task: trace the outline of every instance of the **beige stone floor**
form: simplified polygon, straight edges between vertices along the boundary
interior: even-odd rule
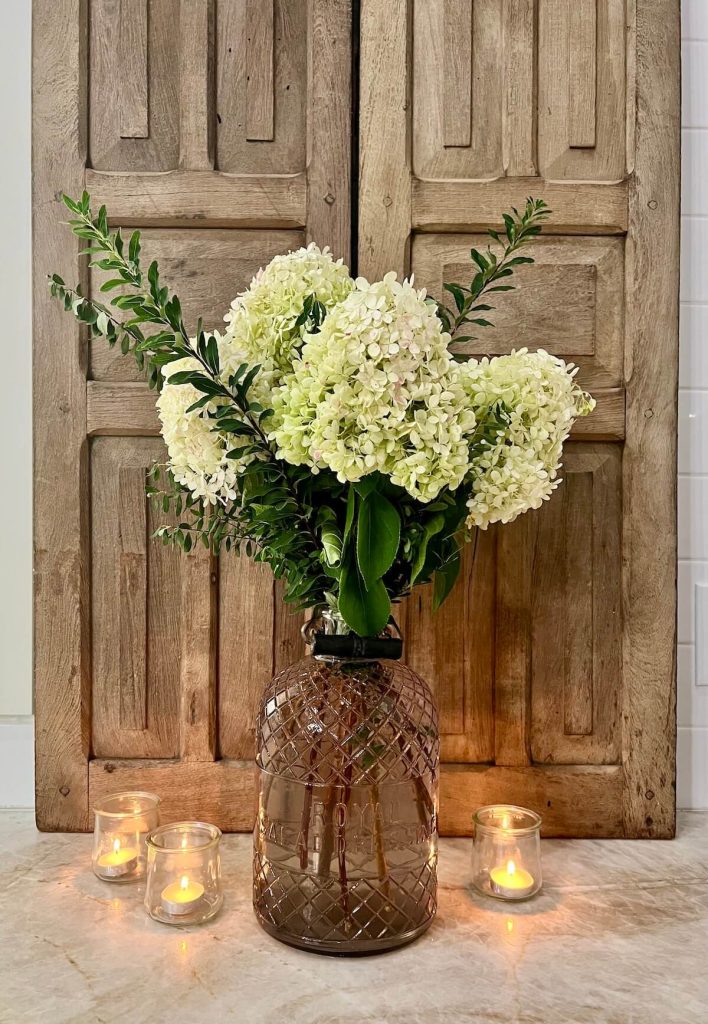
[[[545,888],[539,898],[512,908],[480,897],[469,890],[470,840],[442,841],[440,911],[434,926],[419,942],[390,955],[352,960],[319,957],[287,948],[265,935],[256,925],[250,906],[250,839],[246,836],[225,836],[223,862],[226,902],[221,914],[208,925],[183,931],[160,925],[145,917],[139,886],[112,886],[93,877],[89,863],[91,839],[85,835],[37,834],[30,811],[0,811],[0,1021],[102,1024],[211,1024],[272,1024],[334,1024],[338,1022],[528,1024],[708,1024],[708,812],[682,813],[678,840],[671,842],[543,841]]]

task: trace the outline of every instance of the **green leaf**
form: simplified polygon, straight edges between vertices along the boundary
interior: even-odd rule
[[[390,600],[385,586],[380,579],[372,586],[367,588],[359,572],[354,558],[350,558],[344,565],[340,579],[339,602],[339,611],[350,628],[360,636],[376,636],[384,629],[388,622],[390,614]]]
[[[353,524],[356,505],[356,491],[351,484],[348,489],[346,510],[345,525],[343,537],[343,543],[346,545],[350,535]]]
[[[389,500],[377,492],[372,490],[361,502],[357,522],[357,559],[359,570],[368,589],[373,587],[384,575],[392,565],[397,553],[400,540],[401,521],[399,513]]]
[[[451,558],[438,570],[435,573],[433,585],[433,597],[432,606],[434,611],[437,611],[451,592],[458,577],[460,568],[460,556],[459,551]]]
[[[413,586],[418,578],[425,564],[429,541],[434,536],[441,531],[445,523],[445,517],[441,514],[436,514],[426,523],[419,547],[411,571],[411,586]]]
[[[359,496],[362,498],[366,497],[378,487],[379,483],[379,475],[376,473],[365,476],[351,485]]]
[[[451,293],[453,296],[458,312],[463,310],[465,303],[465,296],[463,288],[460,285],[452,283],[448,284],[447,283],[443,285],[444,289]]]

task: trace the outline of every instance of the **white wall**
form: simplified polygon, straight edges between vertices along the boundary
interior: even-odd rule
[[[3,317],[3,368],[5,383],[0,410],[0,438],[4,521],[0,529],[0,804],[26,805],[32,798],[31,594],[30,321],[30,0],[5,0],[0,38],[0,137],[8,139],[0,166],[3,203],[3,229],[0,233],[0,298]],[[678,805],[708,807],[708,0],[683,0],[683,205],[679,481]],[[699,584],[704,583],[703,616],[697,630],[695,597]],[[697,660],[703,668],[696,675]]]
[[[31,0],[6,0],[2,5],[2,30],[0,34],[0,136],[5,140],[0,167],[0,201],[2,205],[2,229],[0,233],[0,308],[3,314],[0,347],[2,354],[3,398],[0,407],[0,612],[0,804],[25,805],[33,800],[32,732],[31,537],[31,275],[30,244],[31,225],[30,126],[30,28]]]

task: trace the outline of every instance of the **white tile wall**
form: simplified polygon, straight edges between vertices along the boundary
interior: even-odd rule
[[[683,65],[682,134],[683,153],[682,216],[681,319],[679,393],[679,554],[678,577],[679,599],[678,630],[678,804],[683,807],[708,807],[708,620],[708,613],[696,617],[697,586],[708,585],[708,0],[682,0]],[[708,608],[708,595],[704,592],[698,607]]]

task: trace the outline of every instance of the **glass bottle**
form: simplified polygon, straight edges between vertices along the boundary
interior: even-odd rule
[[[305,628],[314,652],[277,675],[265,689],[257,721],[257,763],[259,770],[259,807],[254,833],[254,910],[263,928],[278,939],[298,947],[329,954],[353,954],[383,951],[408,943],[428,928],[435,914],[437,897],[437,806],[439,746],[437,711],[428,685],[409,668],[384,654],[400,654],[400,640],[345,636],[343,620],[325,611]]]

